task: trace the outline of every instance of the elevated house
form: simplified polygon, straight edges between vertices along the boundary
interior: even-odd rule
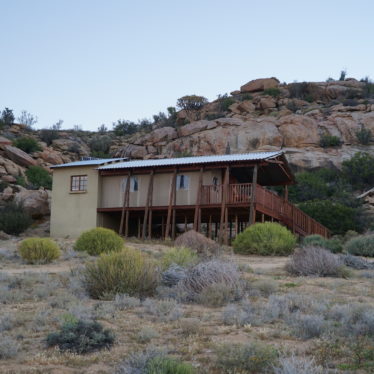
[[[51,223],[51,235],[55,237],[77,237],[82,231],[99,226],[111,228],[125,236],[136,236],[140,238],[174,238],[178,233],[192,228],[222,242],[227,243],[249,225],[256,222],[273,221],[281,223],[300,236],[312,234],[329,235],[327,228],[317,222],[288,201],[288,185],[296,183],[283,151],[240,154],[144,160],[108,159],[82,161],[53,166],[53,181]],[[274,186],[283,186],[282,194],[278,194],[267,188]]]

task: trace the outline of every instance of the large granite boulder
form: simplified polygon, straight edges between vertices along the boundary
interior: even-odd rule
[[[242,93],[250,93],[260,91],[262,91],[269,88],[274,88],[278,87],[280,82],[277,78],[271,77],[273,78],[266,78],[256,79],[251,81],[240,87],[241,94]]]
[[[14,197],[14,201],[18,202],[23,204],[25,211],[29,213],[33,218],[41,217],[50,214],[50,191],[42,189],[36,190],[28,190],[24,188],[19,187],[20,191],[16,193]]]
[[[19,148],[8,145],[9,146],[5,146],[5,151],[8,158],[18,164],[26,167],[36,165],[37,163],[32,157],[25,152],[20,149]]]

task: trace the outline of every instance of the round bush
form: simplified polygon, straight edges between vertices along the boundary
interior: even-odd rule
[[[22,204],[18,204],[14,202],[7,202],[4,206],[0,208],[0,231],[4,231],[5,233],[13,235],[17,235],[25,231],[32,223],[32,219],[30,215],[25,211]]]
[[[345,250],[349,253],[353,255],[372,257],[374,257],[374,234],[369,234],[371,235],[363,235],[355,237],[347,241],[344,247]]]
[[[48,334],[46,342],[48,346],[58,346],[61,351],[69,351],[81,354],[89,353],[103,349],[108,349],[113,345],[115,338],[114,333],[108,329],[104,329],[102,325],[95,321],[87,321],[81,320],[71,323],[66,323],[62,326],[60,331]]]
[[[147,258],[144,254],[137,250],[125,248],[120,252],[113,252],[106,254],[102,254],[96,262],[87,265],[83,273],[83,282],[90,296],[96,299],[105,299],[112,298],[117,294],[127,294],[131,296],[149,296],[153,294],[158,284],[158,272],[154,262]]]
[[[46,238],[29,238],[22,241],[19,247],[19,252],[22,258],[29,263],[33,264],[37,264],[48,263],[60,257],[61,253],[59,246],[55,242],[50,239]]]
[[[114,251],[117,252],[123,248],[124,242],[122,238],[112,230],[104,228],[95,228],[81,234],[77,240],[74,247],[75,251],[85,251],[91,255],[98,255],[102,253],[106,253]]]
[[[195,264],[198,262],[198,258],[197,254],[188,248],[178,247],[176,248],[172,248],[163,254],[162,261],[162,267],[164,270],[168,269],[170,265],[175,264],[182,267],[187,267]]]
[[[257,223],[248,227],[245,231],[239,234],[234,240],[233,245],[235,253],[245,254],[266,255],[290,255],[296,244],[296,238],[287,228],[277,223],[266,222],[264,223]]]

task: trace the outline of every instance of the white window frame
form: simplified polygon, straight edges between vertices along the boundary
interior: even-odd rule
[[[131,176],[130,183],[130,192],[138,192],[139,190],[139,181],[137,176]],[[121,194],[125,192],[127,180],[128,177],[124,177],[121,181],[121,186],[120,191],[121,189]],[[136,185],[137,189],[135,189],[135,187]]]
[[[179,174],[178,176],[177,174],[176,184],[177,190],[189,190],[190,181],[190,177],[187,175],[183,174]],[[180,184],[183,183],[183,185]]]

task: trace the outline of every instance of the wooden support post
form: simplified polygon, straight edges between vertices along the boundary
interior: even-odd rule
[[[152,209],[150,209],[148,215],[149,215],[148,230],[148,238],[151,239],[152,239]]]
[[[145,240],[146,236],[147,226],[147,222],[149,213],[149,209],[152,204],[153,186],[154,174],[154,170],[152,170],[150,174],[147,195],[146,200],[146,204],[144,213],[143,226],[142,235],[142,239]]]
[[[225,221],[224,225],[225,229],[224,236],[224,244],[227,245],[228,245],[229,241],[228,234],[227,230],[229,226],[228,223],[228,208],[226,205],[225,212]],[[231,236],[231,233],[230,234]]]
[[[161,237],[164,238],[165,236],[165,232],[164,215],[162,215],[161,222]]]
[[[196,198],[195,210],[194,215],[194,220],[193,229],[196,231],[200,232],[199,221],[199,213],[201,209],[200,207],[201,203],[201,195],[202,191],[203,175],[204,169],[202,168],[200,168],[199,178],[198,185],[197,189],[198,187]]]
[[[174,199],[173,195],[175,190],[176,185],[176,181],[177,169],[174,169],[173,176],[172,174],[169,192],[169,201],[167,217],[165,232],[165,238],[166,240],[169,236],[170,230],[171,217],[172,211],[172,206]]]
[[[229,167],[226,167],[225,172],[224,178],[224,182],[221,189],[222,193],[221,206],[220,229],[219,236],[219,243],[222,244],[224,239],[226,227],[225,226],[226,203],[227,193],[227,189],[229,182]]]
[[[284,200],[287,201],[288,201],[288,185],[285,185],[284,190]]]
[[[213,216],[209,215],[208,231],[208,236],[211,240],[212,236],[212,217]]]
[[[172,227],[172,240],[175,240],[176,236],[176,180],[174,186],[173,198],[173,202]]]
[[[123,235],[123,229],[125,218],[125,212],[126,214],[126,227],[125,231],[127,231],[128,221],[128,213],[127,215],[129,204],[129,195],[130,189],[131,173],[132,175],[131,168],[128,173],[126,183],[124,195],[123,205],[121,214],[121,218],[119,230],[119,235]]]
[[[214,239],[216,239],[218,234],[218,222],[215,222],[215,226]]]
[[[138,219],[138,229],[137,238],[140,239],[141,235],[141,221],[139,216]]]
[[[256,217],[256,206],[255,208],[256,200],[256,195],[257,177],[258,171],[258,167],[257,163],[254,167],[253,174],[251,190],[251,197],[249,221],[249,225],[255,223]]]
[[[261,218],[261,222],[264,223],[265,221],[265,216],[262,212]]]
[[[232,219],[230,219],[229,224],[229,234],[230,232],[229,237],[229,243],[231,244],[232,239],[233,225]]]
[[[185,214],[184,219],[184,232],[187,232],[187,217]]]
[[[235,237],[237,236],[239,232],[238,221],[238,216],[236,213],[235,218]]]

